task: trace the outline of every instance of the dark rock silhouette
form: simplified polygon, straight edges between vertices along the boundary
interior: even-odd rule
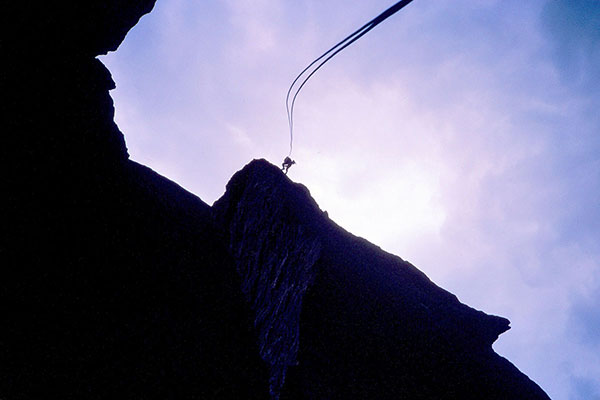
[[[323,214],[304,187],[291,183],[277,167],[255,160],[233,177],[224,196],[212,208],[174,183],[129,159],[123,136],[113,120],[114,108],[108,91],[115,87],[109,72],[95,57],[117,47],[129,29],[155,4],[153,0],[61,2],[10,2],[3,9],[1,50],[6,59],[1,76],[3,121],[2,180],[0,262],[0,399],[93,399],[124,398],[163,399],[259,399],[274,398],[430,398],[545,399],[545,394],[513,366],[493,352],[490,345],[508,326],[508,321],[468,308],[409,264],[342,230]]]
[[[243,281],[242,288],[256,315],[255,322],[259,339],[261,355],[271,366],[270,392],[277,396],[283,384],[287,367],[296,363],[299,344],[299,328],[302,300],[317,271],[315,265],[321,253],[321,244],[316,231],[310,224],[313,214],[309,210],[318,209],[315,202],[304,194],[303,187],[291,185],[287,179],[283,179],[284,173],[263,160],[252,162],[229,181],[225,195],[213,205],[213,211],[218,222],[228,234],[229,247]]]
[[[2,158],[4,195],[1,202],[2,238],[0,245],[0,399],[149,399],[268,398],[268,370],[259,355],[249,311],[240,290],[240,280],[206,203],[145,167],[129,160],[122,134],[113,121],[113,104],[108,91],[115,87],[110,74],[94,56],[116,48],[130,28],[150,9],[155,1],[94,1],[10,2],[3,6],[2,27],[11,34],[3,35],[2,107],[4,112]]]
[[[19,57],[39,57],[54,54],[54,58],[78,56],[95,56],[116,50],[129,30],[136,24],[143,15],[150,12],[157,0],[90,0],[83,2],[72,0],[58,2],[44,2],[26,0],[22,1],[8,2],[3,6],[2,22],[5,29],[11,33],[9,40],[3,41],[4,50],[9,50]]]
[[[460,303],[454,295],[438,287],[412,265],[345,231],[330,220],[318,207],[305,187],[293,183],[276,167],[263,160],[254,160],[232,178],[225,194],[213,207],[217,220],[229,233],[229,246],[243,280],[243,288],[255,311],[262,357],[272,365],[272,393],[285,399],[362,398],[385,399],[407,398],[412,399],[548,399],[544,392],[509,362],[495,353],[491,346],[501,333],[509,329],[509,321],[501,317],[491,316]]]

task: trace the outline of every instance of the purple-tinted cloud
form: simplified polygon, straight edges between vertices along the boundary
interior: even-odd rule
[[[473,2],[444,0],[433,2],[416,1],[334,59],[306,87],[297,102],[294,158],[299,162],[290,171],[291,178],[307,185],[322,208],[343,227],[410,261],[466,303],[511,319],[513,329],[501,337],[494,347],[537,382],[555,399],[585,398],[599,393],[600,359],[597,315],[600,268],[600,110],[598,2],[592,0],[523,2],[491,0]],[[264,157],[278,164],[287,152],[288,141],[284,97],[292,78],[316,56],[391,4],[382,0],[350,5],[342,1],[225,1],[216,3],[160,0],[152,14],[145,16],[116,53],[104,58],[118,85],[114,92],[118,124],[124,132],[132,156],[183,185],[210,203],[220,196],[229,177],[253,157]]]

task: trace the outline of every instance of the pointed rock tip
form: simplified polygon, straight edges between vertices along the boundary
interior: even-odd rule
[[[280,168],[263,158],[258,159],[254,159],[244,166],[241,171],[245,171],[248,173],[267,173],[271,174],[284,176],[285,175]]]
[[[285,175],[281,169],[265,159],[261,158],[262,159],[254,159],[247,164],[239,171],[234,174],[227,185],[228,191],[231,185],[244,185],[251,181],[258,181],[273,184],[286,182],[291,183],[293,182]]]
[[[485,339],[486,344],[492,345],[498,338],[502,334],[507,331],[511,329],[510,322],[507,318],[495,315],[484,314],[483,312],[481,313],[485,315],[485,328],[482,329],[483,336]]]
[[[313,220],[317,215],[322,217],[323,213],[316,202],[312,197],[309,190],[304,185],[294,182],[278,167],[263,159],[254,159],[233,175],[227,184],[225,194],[212,205],[215,213],[222,213],[224,208],[228,208],[246,198],[252,193],[251,197],[262,198],[285,203],[287,208],[298,215],[303,215],[306,219]]]

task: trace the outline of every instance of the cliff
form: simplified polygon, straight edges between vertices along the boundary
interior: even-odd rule
[[[223,198],[211,207],[176,184],[129,159],[122,133],[113,121],[114,107],[108,91],[115,87],[109,72],[95,56],[116,49],[131,27],[153,7],[154,0],[58,2],[9,2],[2,13],[4,63],[1,78],[4,144],[1,148],[3,195],[0,210],[3,223],[0,245],[0,399],[76,398],[81,399],[135,398],[152,399],[383,398],[454,398],[543,399],[548,397],[516,368],[493,352],[490,345],[508,326],[508,320],[471,309],[437,286],[411,265],[344,231],[321,212],[306,188],[293,183],[276,168],[264,161],[254,161],[233,177]]]
[[[362,398],[391,399],[401,398],[418,399],[548,399],[544,392],[509,362],[496,354],[490,345],[509,328],[509,320],[489,315],[460,303],[455,296],[432,283],[425,275],[409,263],[340,228],[321,211],[304,186],[292,182],[276,167],[263,160],[254,160],[232,178],[223,197],[214,204],[213,211],[219,224],[228,232],[229,247],[243,281],[242,288],[254,311],[262,358],[271,364],[271,394],[285,399]]]
[[[155,4],[153,0],[128,1],[98,0],[51,2],[8,2],[2,13],[2,50],[5,60],[1,77],[3,100],[2,186],[6,194],[1,201],[2,232],[0,246],[0,397],[4,399],[214,398],[267,399],[268,370],[260,358],[248,307],[240,291],[240,281],[208,207],[203,201],[147,168],[129,160],[123,136],[113,120],[114,108],[108,91],[115,87],[109,72],[95,56],[117,47],[127,32]]]

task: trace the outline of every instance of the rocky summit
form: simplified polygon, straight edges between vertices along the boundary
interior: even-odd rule
[[[490,345],[510,327],[508,319],[489,315],[460,303],[454,295],[438,287],[413,265],[342,229],[321,211],[304,186],[292,182],[278,168],[263,160],[254,160],[233,176],[224,195],[212,208],[217,223],[226,233],[227,244],[242,280],[242,290],[252,308],[261,356],[271,367],[271,396],[284,399],[330,399],[334,398],[413,399],[546,399],[544,392],[509,362],[495,353]]]
[[[412,265],[341,229],[321,211],[304,186],[292,182],[278,168],[263,160],[254,160],[233,176],[223,197],[211,207],[167,178],[129,159],[124,136],[113,121],[112,77],[96,56],[117,48],[130,28],[155,5],[153,0],[72,0],[59,2],[8,2],[1,16],[4,38],[0,44],[6,59],[2,66],[3,121],[2,176],[0,263],[0,399],[472,399],[548,399],[542,389],[493,351],[491,345],[509,326],[508,320],[471,309],[437,286]]]

